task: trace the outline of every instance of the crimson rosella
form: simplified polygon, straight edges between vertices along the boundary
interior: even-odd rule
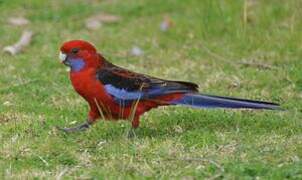
[[[279,109],[279,105],[274,103],[235,98],[209,95],[198,93],[198,85],[190,82],[165,80],[142,74],[136,73],[115,65],[107,61],[96,49],[91,43],[81,40],[73,40],[64,43],[60,49],[60,60],[66,65],[70,67],[70,78],[75,91],[83,97],[88,102],[90,109],[87,120],[85,123],[73,128],[63,128],[64,131],[69,132],[85,130],[99,118],[114,120],[119,119],[130,119],[133,128],[139,127],[139,119],[141,115],[153,108],[170,105],[181,105],[199,108],[239,108],[262,109],[271,109],[269,110]]]

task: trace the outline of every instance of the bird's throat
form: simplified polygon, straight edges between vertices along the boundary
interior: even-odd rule
[[[76,59],[68,59],[69,65],[71,69],[72,72],[76,72],[80,71],[85,67],[85,63],[83,59],[78,58]]]

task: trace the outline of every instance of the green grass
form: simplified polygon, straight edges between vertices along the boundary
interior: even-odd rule
[[[69,178],[104,178],[108,179],[125,178],[181,178],[190,179],[194,177],[207,178],[250,179],[260,178],[267,179],[302,179],[302,42],[301,0],[278,0],[272,1],[256,0],[254,5],[248,6],[247,13],[248,21],[243,21],[244,1],[221,0],[146,0],[142,1],[130,0],[82,0],[68,1],[12,0],[8,1],[0,0],[0,48],[17,41],[24,28],[16,27],[7,24],[6,19],[11,16],[22,15],[32,22],[25,28],[33,30],[35,34],[32,44],[21,55],[11,56],[1,53],[0,62],[0,175],[4,178],[20,179],[37,177],[52,178],[58,177]],[[65,134],[56,130],[55,126],[69,126],[74,122],[79,123],[84,121],[88,108],[86,102],[73,91],[65,67],[58,62],[58,49],[61,43],[71,39],[85,39],[94,43],[101,52],[114,63],[136,71],[164,78],[191,81],[198,83],[202,92],[219,95],[225,95],[280,102],[287,111],[244,111],[222,110],[199,110],[180,107],[159,108],[148,113],[142,117],[141,125],[134,139],[128,139],[126,135],[130,127],[129,122],[123,121],[114,122],[100,121],[85,133]],[[84,26],[85,19],[101,11],[121,16],[122,20],[115,24],[106,24],[96,31],[87,30]],[[169,15],[174,22],[174,26],[166,32],[159,31],[159,25],[165,15]],[[141,47],[145,53],[143,57],[131,57],[128,52],[135,45]],[[242,61],[261,63],[271,65],[271,69],[243,66]]]

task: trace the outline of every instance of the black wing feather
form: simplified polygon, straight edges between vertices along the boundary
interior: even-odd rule
[[[109,84],[119,89],[123,89],[130,92],[136,91],[140,91],[147,92],[155,87],[160,88],[164,90],[168,90],[174,93],[181,92],[198,92],[198,85],[193,83],[188,82],[176,81],[165,80],[133,72],[120,67],[114,65],[106,61],[102,67],[97,71],[97,78],[101,83],[105,85]]]

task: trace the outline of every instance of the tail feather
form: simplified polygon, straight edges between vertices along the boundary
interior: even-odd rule
[[[275,110],[280,109],[280,105],[275,103],[269,102],[259,101],[244,99],[228,97],[217,96],[202,94],[194,94],[190,93],[186,94],[181,98],[177,100],[171,102],[171,104],[180,105],[185,105],[193,107],[202,108],[240,108],[259,109],[266,109]]]

